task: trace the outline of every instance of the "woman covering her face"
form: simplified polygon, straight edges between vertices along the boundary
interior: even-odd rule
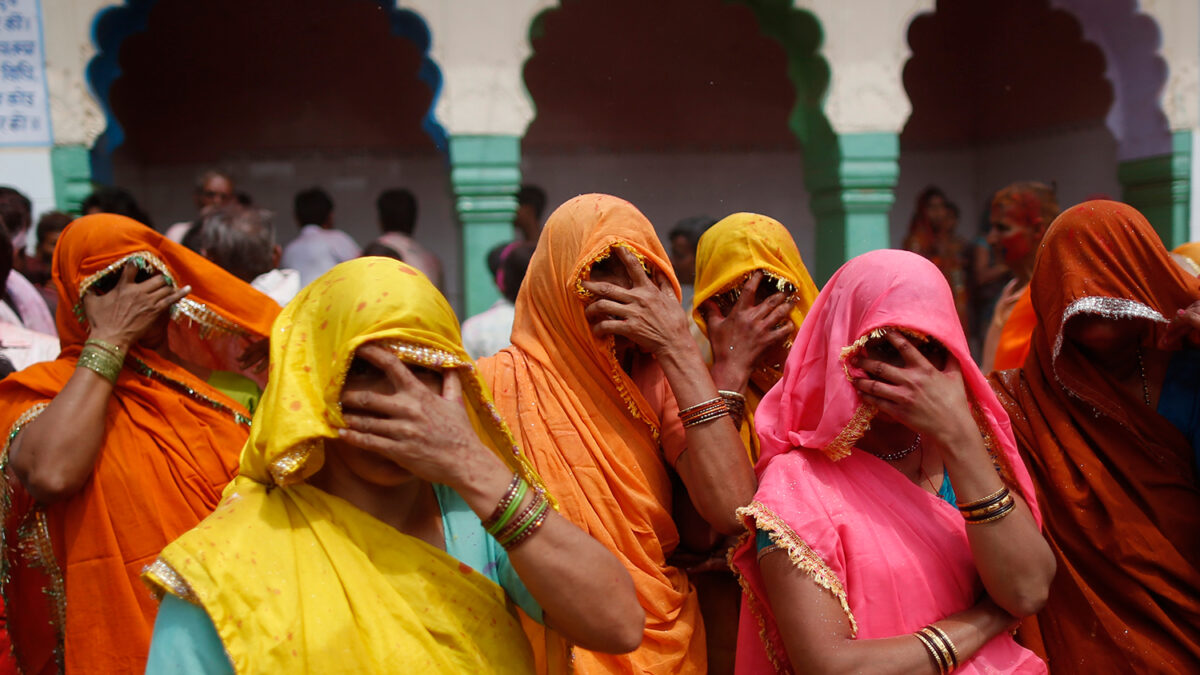
[[[713,346],[713,380],[720,390],[737,392],[745,397],[745,413],[740,432],[751,461],[758,461],[759,450],[753,422],[754,412],[763,395],[780,379],[788,350],[818,292],[788,230],[775,219],[753,213],[737,213],[720,220],[700,237],[696,259],[696,292],[694,298],[693,318]]]
[[[1007,417],[981,374],[971,361],[950,290],[936,266],[910,252],[886,250],[867,253],[844,264],[820,293],[797,336],[779,383],[762,399],[756,423],[763,453],[756,467],[761,483],[752,505],[740,510],[749,531],[732,559],[746,589],[737,654],[739,672],[1042,673],[1046,664],[1009,637],[1017,619],[1040,609],[1054,571],[1053,557],[1038,530],[1036,505],[1028,476],[1016,453]]]
[[[127,217],[102,214],[77,219],[64,230],[54,252],[53,278],[60,296],[56,320],[63,350],[56,360],[32,366],[0,382],[0,423],[6,441],[0,457],[0,518],[3,522],[3,580],[14,650],[22,672],[136,672],[143,669],[157,607],[138,577],[162,547],[210,514],[237,467],[238,449],[247,436],[256,384],[240,374],[239,358],[249,345],[265,339],[279,305],[213,264]]]
[[[1073,672],[1196,672],[1200,665],[1200,496],[1196,478],[1196,452],[1200,445],[1200,352],[1196,348],[1200,327],[1200,282],[1172,262],[1157,233],[1137,210],[1113,201],[1089,201],[1066,210],[1050,226],[1036,260],[1030,289],[1037,320],[1025,368],[993,374],[992,384],[1011,416],[1019,449],[1030,470],[1045,519],[1046,536],[1060,564],[1045,610],[1022,626],[1021,640],[1045,653],[1052,668]]]
[[[695,590],[683,571],[665,562],[679,543],[679,532],[672,518],[672,487],[668,464],[678,472],[699,514],[718,530],[732,533],[737,526],[735,509],[748,502],[753,490],[753,473],[731,421],[693,341],[666,254],[650,222],[632,204],[612,196],[589,193],[565,202],[546,222],[517,300],[511,347],[480,361],[480,370],[496,395],[498,406],[562,505],[562,513],[618,555],[631,575],[648,619],[641,647],[629,655],[614,656],[576,649],[573,666],[577,672],[705,672],[706,666],[704,631]],[[712,411],[685,428],[681,412],[698,404]],[[535,646],[545,643],[535,632]]]
[[[628,575],[609,552],[557,514],[539,478],[501,420],[460,341],[457,320],[445,299],[423,275],[404,263],[387,258],[362,258],[338,265],[303,290],[275,321],[271,343],[271,376],[238,472],[214,514],[166,548],[144,577],[164,598],[150,654],[149,672],[529,672],[533,666],[530,647],[509,602],[578,643],[603,651],[629,651],[641,640],[641,614]]]

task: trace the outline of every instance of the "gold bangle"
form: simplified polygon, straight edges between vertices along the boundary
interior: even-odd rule
[[[705,414],[693,417],[682,423],[685,429],[690,428],[713,421],[722,417],[731,415],[728,409],[719,409]]]
[[[735,428],[740,429],[745,415],[746,400],[744,395],[738,392],[727,390],[718,390],[718,393],[725,402],[729,409],[730,415],[734,424]]]
[[[1007,486],[1002,486],[1000,489],[982,498],[964,503],[960,502],[955,505],[961,510],[968,510],[977,509],[988,505],[992,503],[1000,501],[1005,494],[1009,491]]]
[[[679,411],[679,417],[685,428],[699,424],[729,413],[729,406],[721,396],[714,398]]]
[[[85,345],[93,345],[109,353],[119,359],[123,360],[126,354],[125,351],[113,344],[96,338],[90,338],[85,341]]]
[[[926,625],[926,630],[931,631],[937,635],[948,649],[952,660],[952,668],[957,668],[959,664],[959,655],[955,646],[947,633],[942,629],[934,624]]]
[[[952,654],[946,645],[942,643],[940,637],[927,626],[918,631],[918,634],[925,636],[934,647],[940,657],[939,659],[943,667],[942,673],[950,673],[957,665],[953,659]]]
[[[921,631],[918,631],[912,634],[923,644],[938,670],[942,675],[946,675],[948,665],[943,661],[944,657],[934,645],[931,638]]]
[[[978,525],[997,521],[1006,517],[1015,511],[1016,506],[1015,501],[1011,501],[1006,504],[1006,508],[991,515],[985,518],[977,519],[964,519],[967,525]]]
[[[91,370],[115,385],[123,366],[123,360],[119,360],[113,355],[98,347],[90,345],[85,345],[77,361],[77,368],[81,367]]]
[[[1011,494],[1005,494],[1000,501],[981,508],[969,510],[965,509],[960,509],[961,514],[965,519],[972,520],[988,516],[1007,508],[1015,503]]]

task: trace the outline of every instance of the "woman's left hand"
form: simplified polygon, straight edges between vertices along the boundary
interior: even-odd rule
[[[1196,301],[1186,308],[1179,310],[1176,316],[1171,319],[1159,343],[1159,348],[1170,351],[1181,348],[1185,340],[1193,346],[1200,345],[1200,301]]]
[[[669,280],[656,269],[653,281],[648,277],[634,254],[623,247],[614,247],[613,254],[623,263],[633,286],[627,289],[612,283],[593,281],[583,281],[583,287],[598,298],[586,307],[585,313],[595,335],[599,337],[614,335],[626,337],[644,350],[657,356],[686,344],[693,344],[688,327],[688,320]]]
[[[468,481],[481,466],[502,465],[499,459],[483,446],[468,418],[461,399],[461,384],[455,372],[444,372],[441,396],[434,394],[392,353],[379,345],[368,344],[358,348],[357,355],[381,370],[392,384],[394,392],[390,394],[367,391],[357,391],[344,394],[342,400],[347,428],[339,430],[341,437],[350,444],[387,457],[422,479],[457,489]]]
[[[960,433],[979,434],[971,416],[960,364],[951,356],[947,356],[946,368],[939,370],[902,334],[896,331],[888,331],[884,338],[897,350],[905,364],[900,367],[864,356],[857,358],[855,364],[871,376],[855,378],[853,382],[862,399],[924,437],[948,445],[954,443]]]

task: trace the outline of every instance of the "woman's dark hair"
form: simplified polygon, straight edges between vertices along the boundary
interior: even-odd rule
[[[81,209],[84,214],[97,213],[106,213],[126,216],[153,229],[154,226],[147,213],[142,210],[131,193],[122,188],[113,186],[101,186],[81,202]]]

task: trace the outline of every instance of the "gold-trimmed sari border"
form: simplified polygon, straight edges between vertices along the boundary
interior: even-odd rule
[[[160,557],[143,569],[141,576],[156,598],[161,601],[164,594],[168,593],[197,606],[201,606],[200,600],[186,580],[167,562]]]
[[[632,416],[646,425],[656,443],[660,441],[660,424],[645,413],[637,403],[632,394],[626,381],[628,377],[617,360],[615,349],[615,338],[610,335],[604,341],[610,379],[614,384],[621,399]],[[646,274],[651,274],[646,258],[628,243],[619,241],[612,244],[591,259],[580,266],[576,273],[574,286],[577,296],[585,303],[594,295],[583,287],[584,281],[590,278],[590,271],[594,265],[611,257],[613,250],[618,247],[628,250],[637,258]]]
[[[831,593],[839,602],[850,624],[852,638],[857,636],[858,628],[856,620],[850,608],[843,582],[821,557],[799,537],[785,521],[762,502],[755,500],[748,505],[737,510],[737,514],[748,522],[752,519],[756,528],[766,531],[772,541],[786,551],[792,564],[811,578],[815,583]]]

